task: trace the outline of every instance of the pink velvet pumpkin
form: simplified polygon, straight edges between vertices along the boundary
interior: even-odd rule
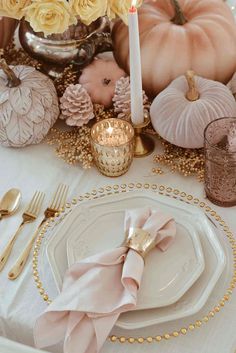
[[[212,121],[218,118],[225,117],[232,117],[236,116],[236,103],[232,94],[226,86],[219,82],[199,77],[195,77],[193,71],[188,71],[186,76],[181,76],[173,81],[171,84],[156,97],[151,106],[150,113],[152,124],[161,137],[173,144],[185,148],[202,148],[204,144],[204,131],[206,126]]]
[[[15,30],[17,26],[18,21],[17,20],[5,17],[0,17],[0,48],[5,48],[10,42],[14,34]]]
[[[112,103],[112,99],[114,95],[115,89],[115,85],[117,80],[126,75],[124,71],[120,68],[114,60],[95,59],[92,63],[84,69],[80,78],[79,83],[86,89],[89,94],[91,98],[93,103],[104,105],[106,107],[110,107]]]
[[[236,70],[236,27],[235,20],[228,5],[221,0],[146,0],[139,11],[139,21],[143,82],[143,87],[147,94],[154,97],[165,88],[172,80],[181,75],[191,68],[193,70],[203,77],[227,83],[230,78]],[[113,28],[114,55],[119,65],[129,74],[129,49],[128,28],[122,21],[118,21]]]

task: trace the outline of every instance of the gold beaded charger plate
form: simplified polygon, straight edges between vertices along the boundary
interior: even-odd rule
[[[111,195],[95,200],[90,200],[77,205],[60,228],[52,233],[46,248],[46,252],[53,275],[59,291],[62,286],[63,278],[66,271],[72,264],[95,254],[120,246],[123,242],[123,226],[125,209],[130,209],[147,205],[153,208],[160,208],[167,213],[171,214],[177,221],[177,231],[176,240],[168,252],[162,253],[158,250],[154,251],[147,257],[141,287],[139,291],[137,307],[138,312],[121,315],[116,325],[125,329],[135,329],[178,319],[191,315],[197,312],[204,306],[224,268],[225,262],[225,256],[216,235],[203,212],[195,207],[162,195],[158,195],[146,190]],[[206,268],[204,265],[204,257],[206,259]],[[204,248],[204,256],[202,248],[201,242]],[[141,309],[155,309],[156,310],[143,310]]]
[[[162,252],[155,248],[145,260],[145,267],[141,286],[139,292],[137,305],[135,310],[147,309],[166,306],[177,302],[201,275],[205,267],[203,252],[197,229],[191,223],[201,222],[204,215],[199,215],[191,209],[186,209],[184,204],[161,196],[157,198],[154,193],[142,192],[134,192],[132,193],[110,195],[104,198],[86,202],[74,208],[72,213],[67,218],[62,227],[51,235],[46,250],[49,262],[57,285],[60,290],[65,272],[69,267],[83,259],[120,246],[125,241],[124,226],[125,210],[142,207],[146,205],[155,209],[160,208],[174,217],[177,221],[177,229],[176,240],[168,252]],[[224,265],[224,254],[219,244],[215,246],[219,261],[216,265],[218,276],[222,273]],[[67,246],[67,255],[65,250]]]
[[[147,342],[159,342],[163,339],[167,339],[184,335],[196,328],[208,323],[210,319],[220,312],[231,298],[234,289],[236,285],[236,241],[233,234],[226,223],[210,206],[191,195],[185,193],[171,187],[159,186],[156,184],[144,184],[139,183],[135,184],[126,184],[110,186],[98,189],[74,199],[61,214],[52,219],[47,222],[38,237],[36,242],[33,260],[33,274],[36,285],[43,300],[50,304],[54,296],[50,296],[50,284],[45,281],[47,271],[45,269],[45,258],[42,251],[52,231],[59,226],[63,219],[67,217],[71,212],[75,205],[89,199],[95,199],[116,193],[127,192],[137,190],[150,190],[158,194],[167,196],[195,206],[203,210],[208,217],[212,219],[221,235],[221,241],[226,254],[226,267],[211,296],[211,302],[206,304],[204,309],[200,311],[198,319],[196,319],[196,315],[192,317],[192,323],[189,318],[190,323],[183,320],[176,322],[176,331],[164,333],[156,332],[155,336],[152,329],[152,335],[145,337],[127,337],[123,335],[119,337],[115,335],[109,337],[112,342],[123,342],[132,343],[136,342],[140,343]],[[213,307],[211,303],[213,299],[215,303]],[[222,237],[223,232],[225,234],[225,238]],[[178,327],[183,324],[185,327]],[[161,330],[161,325],[158,329]],[[227,239],[228,243],[224,241]]]

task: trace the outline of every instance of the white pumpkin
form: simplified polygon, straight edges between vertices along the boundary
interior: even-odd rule
[[[218,118],[225,117],[232,117],[236,116],[236,103],[232,94],[229,89],[221,83],[203,78],[199,77],[194,77],[194,72],[190,71],[185,75],[176,79],[163,91],[156,97],[151,106],[150,113],[153,126],[161,137],[173,144],[185,148],[202,148],[204,145],[204,131],[206,126],[212,121]]]
[[[42,141],[59,116],[59,108],[56,90],[53,83],[49,78],[32,67],[22,66],[8,67],[3,58],[0,62],[1,71],[0,69],[0,144],[9,147],[23,147],[32,144],[36,144]]]

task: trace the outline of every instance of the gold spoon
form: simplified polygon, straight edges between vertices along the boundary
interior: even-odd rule
[[[4,217],[6,217],[12,215],[18,209],[20,202],[21,198],[21,194],[20,190],[16,189],[11,189],[4,195],[0,203],[0,220]]]

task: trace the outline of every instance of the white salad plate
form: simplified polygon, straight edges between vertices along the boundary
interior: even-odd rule
[[[147,258],[143,280],[139,294],[137,311],[122,314],[116,326],[128,329],[139,328],[184,317],[195,313],[203,307],[223,270],[225,263],[225,257],[216,235],[204,214],[195,207],[167,197],[148,192],[131,192],[133,193],[112,195],[105,198],[86,202],[79,206],[75,207],[73,211],[51,237],[46,249],[49,261],[57,286],[61,288],[63,277],[66,269],[74,263],[84,258],[119,246],[123,240],[123,226],[125,209],[147,206],[154,208],[158,207],[172,215],[176,219],[177,225],[176,241],[168,251],[163,253],[156,249],[151,252]],[[66,257],[66,246],[67,247],[68,263]],[[204,269],[204,257],[206,263]],[[203,248],[202,254],[201,243]]]

